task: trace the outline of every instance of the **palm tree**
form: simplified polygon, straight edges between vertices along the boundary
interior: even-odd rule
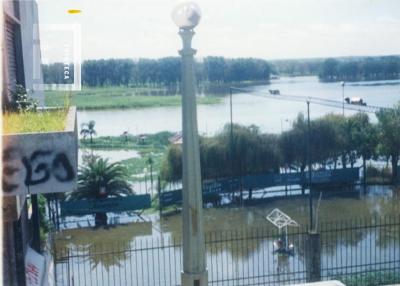
[[[126,195],[133,194],[131,187],[128,182],[128,178],[127,169],[122,165],[117,162],[115,163],[109,163],[107,159],[93,157],[93,160],[87,161],[85,165],[81,166],[78,171],[78,189],[69,195],[68,200],[77,200],[88,199],[93,200],[106,199],[109,197],[118,197]],[[96,226],[107,224],[107,214],[103,212],[95,213]]]
[[[87,123],[82,123],[81,125],[81,129],[80,133],[83,137],[85,140],[87,136],[90,136],[90,142],[93,143],[93,135],[96,135],[97,133],[94,128],[95,124],[95,121],[92,120]]]

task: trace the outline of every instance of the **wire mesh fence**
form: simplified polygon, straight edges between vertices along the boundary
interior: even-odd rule
[[[291,254],[280,252],[277,242],[282,235],[270,228],[258,228],[242,230],[222,231],[206,233],[207,264],[209,285],[280,285],[298,283],[314,280],[340,279],[347,285],[375,285],[400,282],[400,217],[385,217],[320,223],[316,244],[307,247],[310,235],[307,227],[293,228],[287,232],[287,241],[295,247]],[[62,248],[56,248],[55,257],[57,285],[179,285],[182,266],[182,251],[180,238],[167,235],[156,237],[140,237],[122,244],[108,245],[68,245]]]

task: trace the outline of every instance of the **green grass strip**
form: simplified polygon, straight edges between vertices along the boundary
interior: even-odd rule
[[[147,92],[142,88],[118,87],[108,87],[104,88],[85,88],[81,91],[75,91],[70,93],[61,91],[45,91],[45,98],[46,106],[64,106],[67,101],[69,105],[77,106],[78,109],[89,110],[111,109],[142,108],[156,107],[181,106],[181,96],[177,95],[151,95],[163,93],[156,89],[148,88]],[[206,96],[204,97],[198,97],[197,100],[198,104],[216,104],[220,103],[222,99],[220,97],[210,96]]]
[[[64,109],[59,109],[61,110],[33,111],[17,113],[19,112],[7,112],[3,114],[3,134],[18,133],[41,132],[48,132],[63,131],[65,128],[67,114],[68,110]]]

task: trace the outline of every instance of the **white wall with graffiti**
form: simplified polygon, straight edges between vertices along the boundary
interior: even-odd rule
[[[74,189],[76,185],[77,167],[77,151],[78,147],[76,121],[76,112],[75,108],[70,108],[65,131],[59,132],[31,133],[3,135],[3,164],[2,169],[3,175],[2,188],[4,196],[12,196],[29,194],[66,192]]]

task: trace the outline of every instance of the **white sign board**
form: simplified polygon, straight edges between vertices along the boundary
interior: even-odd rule
[[[43,276],[45,268],[45,258],[29,247],[28,248],[27,253],[25,259],[25,265],[26,285],[29,286],[41,286],[42,284]]]
[[[297,222],[296,222],[288,216],[288,215],[276,208],[274,210],[270,212],[266,218],[273,224],[280,229],[287,226],[298,226]]]

